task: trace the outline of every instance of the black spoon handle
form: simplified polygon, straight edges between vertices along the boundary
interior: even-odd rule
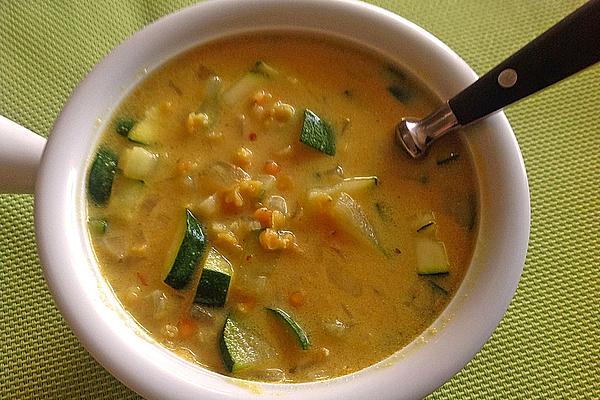
[[[465,125],[500,109],[516,101],[524,98],[584,69],[600,60],[600,0],[590,0],[585,4],[487,73],[447,102],[461,125]]]

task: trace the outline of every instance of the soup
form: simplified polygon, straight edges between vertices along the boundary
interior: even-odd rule
[[[394,142],[393,127],[402,116],[424,117],[438,103],[422,84],[380,56],[337,41],[310,36],[272,33],[237,37],[208,44],[179,55],[148,76],[120,105],[103,135],[89,172],[88,222],[91,240],[103,273],[122,305],[155,340],[184,358],[217,372],[245,379],[280,382],[302,382],[326,379],[351,373],[377,363],[408,344],[433,322],[454,295],[468,266],[476,238],[477,198],[476,179],[468,150],[456,135],[442,138],[423,161],[410,160]]]

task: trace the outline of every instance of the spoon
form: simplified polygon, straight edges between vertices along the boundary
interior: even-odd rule
[[[482,118],[580,71],[600,60],[600,0],[591,0],[579,8],[480,78],[475,82],[449,100],[441,107],[423,119],[403,118],[396,126],[395,131],[396,139],[412,158],[424,157],[429,146],[439,137]]]

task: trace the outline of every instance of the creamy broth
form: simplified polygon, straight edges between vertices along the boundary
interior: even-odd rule
[[[89,201],[90,236],[103,273],[126,310],[158,341],[184,358],[221,373],[254,380],[292,382],[320,380],[347,374],[379,362],[409,343],[433,322],[455,294],[470,261],[476,237],[478,193],[470,153],[456,134],[439,140],[424,161],[409,160],[394,143],[393,127],[402,116],[422,117],[435,108],[438,101],[420,83],[378,56],[339,42],[304,36],[271,34],[233,38],[196,48],[172,60],[146,78],[118,108],[98,147],[111,149],[119,160],[107,204]],[[186,209],[199,221],[206,236],[206,246],[189,281],[178,290],[164,282],[181,242]],[[216,249],[231,265],[231,278],[224,306],[196,304],[194,298],[210,248]],[[299,141],[307,108],[331,126],[335,140],[335,155],[327,154]],[[231,318],[243,331],[240,346],[254,349],[232,368],[224,358],[222,340],[226,318]],[[284,310],[307,336],[305,344],[283,318],[266,308]],[[126,152],[135,148],[145,150],[141,171]],[[428,249],[442,252],[441,256],[422,253]],[[259,60],[267,70],[256,72]],[[253,78],[243,80],[254,67]]]

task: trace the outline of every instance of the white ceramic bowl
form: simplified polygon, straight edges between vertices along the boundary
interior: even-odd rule
[[[475,159],[481,198],[480,231],[472,263],[456,296],[430,328],[408,346],[378,364],[347,376],[320,382],[297,384],[250,383],[222,376],[182,360],[150,339],[122,309],[99,272],[86,231],[85,183],[86,169],[104,125],[119,102],[143,77],[143,70],[151,70],[169,58],[193,46],[221,37],[249,31],[278,30],[302,31],[339,37],[376,50],[416,74],[442,99],[448,99],[475,80],[476,76],[466,63],[442,43],[424,30],[390,12],[362,3],[343,0],[245,0],[215,0],[199,4],[165,17],[134,35],[108,55],[75,90],[56,122],[42,157],[35,192],[35,221],[39,252],[49,286],[60,311],[84,346],[104,367],[125,384],[147,398],[208,399],[404,399],[421,398],[448,380],[472,358],[488,339],[504,314],[515,291],[523,267],[529,232],[529,195],[524,165],[513,133],[504,115],[498,113],[476,124],[465,136]],[[36,169],[35,149],[41,149],[39,142],[21,158],[29,156],[28,167]]]

